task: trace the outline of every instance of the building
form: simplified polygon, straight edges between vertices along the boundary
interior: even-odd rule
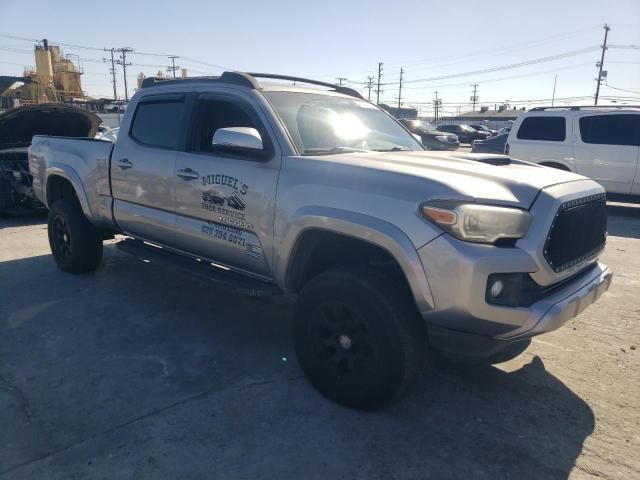
[[[459,115],[451,116],[443,116],[439,119],[439,123],[474,124],[486,124],[491,128],[499,128],[511,125],[517,119],[519,115],[526,111],[525,108],[518,109],[515,107],[511,108],[506,104],[501,105],[496,105],[493,110],[486,106],[482,106],[478,111],[466,112]]]

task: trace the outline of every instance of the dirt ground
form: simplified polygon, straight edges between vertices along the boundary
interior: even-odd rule
[[[439,479],[443,478],[640,479],[640,206],[610,205],[609,243],[602,260],[616,272],[611,289],[597,303],[559,330],[535,339],[524,355],[501,365],[467,368],[436,367],[426,363],[416,385],[402,401],[379,413],[364,413],[343,408],[319,396],[303,378],[290,344],[290,301],[251,299],[216,291],[210,284],[157,266],[138,262],[108,244],[103,265],[95,275],[73,276],[58,272],[50,255],[43,217],[0,218],[0,479],[198,479],[202,478],[267,479]]]

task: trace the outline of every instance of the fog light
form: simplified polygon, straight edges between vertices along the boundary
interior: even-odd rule
[[[492,283],[492,284],[490,288],[490,294],[492,298],[496,298],[500,296],[502,293],[504,289],[504,285],[502,281],[501,280],[497,280]]]

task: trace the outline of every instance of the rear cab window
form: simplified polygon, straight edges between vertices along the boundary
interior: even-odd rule
[[[148,99],[143,98],[138,104],[133,118],[129,135],[136,141],[141,144],[152,147],[176,150],[183,123],[183,116],[185,108],[184,95],[155,96]]]
[[[612,114],[610,115],[600,115],[584,116],[579,119],[579,127],[581,139],[583,143],[592,144],[629,146],[640,146],[640,114]]]
[[[532,116],[524,119],[519,128],[517,134],[517,138],[523,140],[550,141],[563,142],[566,138],[566,119],[561,116]]]

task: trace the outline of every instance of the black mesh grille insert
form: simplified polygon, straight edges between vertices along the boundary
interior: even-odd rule
[[[604,248],[606,240],[607,223],[606,216],[606,201],[604,193],[566,202],[561,205],[557,213],[548,235],[544,250],[545,258],[553,269],[557,272],[565,270],[595,255]]]

